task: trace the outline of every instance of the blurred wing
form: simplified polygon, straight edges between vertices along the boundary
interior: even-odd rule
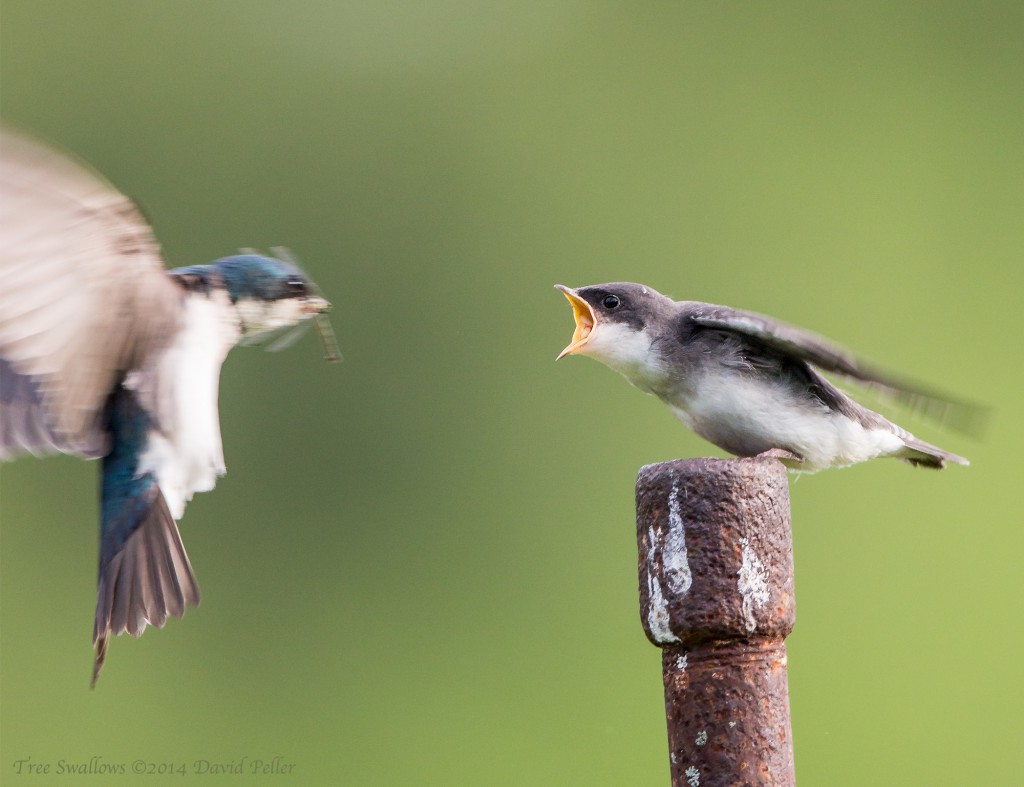
[[[268,341],[266,350],[270,352],[279,352],[284,350],[291,346],[308,331],[313,321],[311,320],[304,320],[298,324],[273,333],[267,337]]]
[[[930,390],[918,383],[901,379],[876,369],[840,346],[814,333],[797,328],[756,313],[707,304],[693,303],[689,310],[690,320],[703,327],[739,334],[755,339],[772,348],[809,363],[825,371],[854,380],[877,392],[935,420],[966,432],[979,432],[988,414],[988,407],[954,400],[943,394]]]
[[[9,129],[0,129],[0,460],[26,450],[34,453],[55,450],[95,457],[106,451],[100,419],[105,399],[121,375],[138,366],[149,353],[172,335],[180,315],[182,292],[164,272],[158,245],[135,204],[85,167]]]

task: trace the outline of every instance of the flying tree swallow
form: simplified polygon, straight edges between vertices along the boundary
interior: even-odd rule
[[[324,332],[329,305],[306,275],[290,261],[251,253],[224,258],[208,265],[165,270],[157,242],[136,205],[87,168],[15,132],[3,130],[0,141],[0,458],[57,452],[102,459],[99,579],[93,638],[96,650],[92,686],[103,666],[109,639],[125,631],[137,638],[149,624],[158,627],[199,602],[199,590],[176,524],[194,493],[211,490],[225,470],[218,416],[219,368],[233,345],[277,337],[315,319]]]
[[[758,314],[700,302],[677,302],[640,283],[611,283],[574,289],[556,284],[572,305],[576,326],[572,340],[557,358],[572,354],[588,355],[620,373],[634,386],[661,399],[686,426],[713,444],[739,457],[770,453],[792,469],[807,472],[850,465],[878,457],[894,457],[914,465],[939,469],[949,462],[967,466],[968,460],[920,440],[879,414],[865,408],[820,375],[816,369],[850,378],[938,417],[958,407],[961,415],[969,415],[970,405],[946,401],[929,392],[877,372],[840,347],[816,335]]]

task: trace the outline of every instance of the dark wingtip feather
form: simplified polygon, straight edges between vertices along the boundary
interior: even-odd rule
[[[103,568],[100,576],[93,636],[96,651],[91,686],[95,686],[104,662],[110,637],[126,632],[135,637],[140,637],[147,625],[162,627],[168,616],[180,618],[188,606],[196,606],[199,602],[199,589],[176,525],[162,496],[157,493],[151,508],[140,525],[127,539],[121,549]]]

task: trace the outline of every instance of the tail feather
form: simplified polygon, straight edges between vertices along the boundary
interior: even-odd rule
[[[94,644],[96,651],[91,686],[95,686],[104,662],[110,637],[126,632],[138,638],[149,624],[161,629],[168,616],[181,617],[187,607],[199,604],[199,589],[177,528],[162,494],[157,493],[150,509],[116,554],[103,567],[100,575],[94,629]]]
[[[912,465],[934,469],[943,469],[947,462],[967,466],[971,463],[964,457],[948,452],[904,432],[901,436],[906,447],[895,456],[900,459]]]

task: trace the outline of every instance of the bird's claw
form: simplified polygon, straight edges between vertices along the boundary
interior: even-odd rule
[[[788,466],[797,466],[803,463],[804,458],[788,450],[779,448],[773,448],[761,453],[756,456],[756,458],[766,458],[777,459]]]

